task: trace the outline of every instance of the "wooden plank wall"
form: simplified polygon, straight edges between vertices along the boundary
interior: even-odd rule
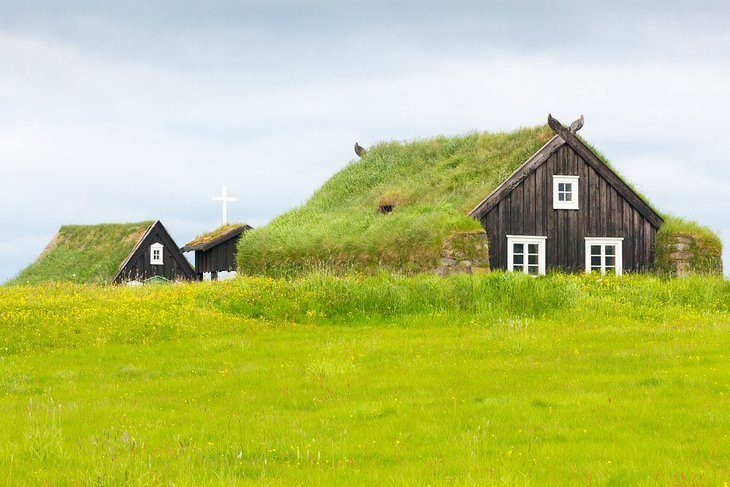
[[[189,265],[185,265],[181,260],[186,258],[179,250],[178,246],[161,225],[154,226],[143,242],[138,247],[125,267],[122,273],[122,281],[135,280],[143,280],[155,276],[162,276],[170,280],[181,280],[194,279],[195,275]],[[160,243],[164,246],[163,253],[163,265],[150,265],[150,246],[154,243]]]
[[[196,266],[196,272],[200,278],[203,273],[210,272],[233,271],[237,269],[236,259],[237,243],[241,235],[237,235],[207,250],[195,252]]]
[[[547,236],[546,249],[547,268],[558,268],[568,271],[583,271],[585,267],[584,237],[623,237],[623,271],[640,271],[650,267],[654,261],[654,244],[656,229],[625,199],[569,146],[563,145],[510,193],[481,218],[481,222],[488,234],[490,247],[490,266],[494,269],[507,269],[507,235],[524,235]],[[579,210],[553,210],[552,175],[579,175]]]

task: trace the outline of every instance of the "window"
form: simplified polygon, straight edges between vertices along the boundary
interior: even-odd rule
[[[150,265],[163,265],[163,250],[164,248],[162,244],[158,243],[155,243],[150,246]]]
[[[518,236],[508,235],[508,271],[522,272],[529,275],[540,275],[545,274],[545,247],[546,237],[542,236]]]
[[[585,252],[586,272],[600,272],[601,274],[614,273],[618,275],[622,275],[622,244],[623,238],[591,237],[585,237]]]
[[[579,176],[557,175],[553,175],[553,209],[570,209],[577,210],[579,207]]]

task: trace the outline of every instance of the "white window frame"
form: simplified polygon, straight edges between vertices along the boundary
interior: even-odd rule
[[[164,246],[159,243],[153,243],[150,247],[150,265],[164,265]],[[159,255],[156,259],[155,255],[155,251],[159,251]]]
[[[580,176],[574,175],[553,175],[553,208],[556,209],[579,210],[579,182]],[[559,183],[571,183],[571,201],[559,201]]]
[[[601,246],[601,266],[600,270],[601,274],[606,274],[606,265],[605,261],[606,257],[605,248],[607,246],[615,246],[615,275],[622,275],[622,265],[623,261],[622,252],[623,237],[585,237],[585,267],[586,273],[591,273],[591,246]]]
[[[513,272],[515,267],[514,260],[514,244],[523,244],[526,246],[530,244],[538,244],[538,275],[544,275],[546,272],[546,236],[533,236],[511,235],[507,235],[507,243],[508,247],[507,258],[507,267],[508,271]],[[529,275],[527,263],[523,263],[521,272]]]

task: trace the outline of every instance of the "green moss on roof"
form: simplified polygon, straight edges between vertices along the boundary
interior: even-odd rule
[[[213,240],[230,231],[242,228],[248,227],[248,225],[243,223],[232,223],[230,224],[222,225],[214,230],[197,236],[191,241],[186,244],[185,247],[190,247],[199,245],[204,244]]]
[[[21,273],[8,284],[32,284],[48,281],[74,281],[82,283],[111,283],[121,264],[154,221],[145,221],[136,223],[87,225],[63,225],[35,262],[20,272]]]
[[[353,161],[328,181],[302,206],[280,216],[266,226],[247,232],[240,241],[238,253],[239,269],[250,274],[287,275],[315,268],[324,268],[337,271],[369,271],[380,268],[409,273],[435,267],[435,259],[445,237],[457,231],[480,230],[480,224],[467,213],[555,134],[545,125],[506,133],[473,133],[456,137],[439,137],[405,143],[387,142],[371,147],[361,160]],[[380,204],[393,204],[394,210],[387,214],[378,213]]]

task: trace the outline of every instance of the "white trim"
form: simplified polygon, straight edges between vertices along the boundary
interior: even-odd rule
[[[586,273],[591,273],[591,246],[601,246],[601,251],[600,260],[601,258],[600,270],[601,274],[606,274],[606,259],[605,246],[615,246],[615,271],[616,275],[622,275],[622,265],[623,261],[622,250],[623,237],[585,237],[585,267]]]
[[[579,180],[580,176],[574,175],[553,175],[553,209],[558,209],[579,210]],[[567,183],[571,184],[571,201],[559,201],[559,192],[558,188],[560,183]]]
[[[160,243],[154,243],[150,245],[150,265],[164,265],[164,246]],[[159,255],[155,257],[155,251],[159,251]]]
[[[546,272],[546,236],[534,236],[512,235],[507,235],[507,247],[508,251],[507,262],[507,267],[508,271],[513,272],[515,267],[514,262],[514,244],[522,244],[526,245],[533,244],[538,244],[538,275],[544,275]],[[529,261],[529,256],[523,253],[523,262],[521,272],[529,274],[528,264],[525,260],[525,256]]]

